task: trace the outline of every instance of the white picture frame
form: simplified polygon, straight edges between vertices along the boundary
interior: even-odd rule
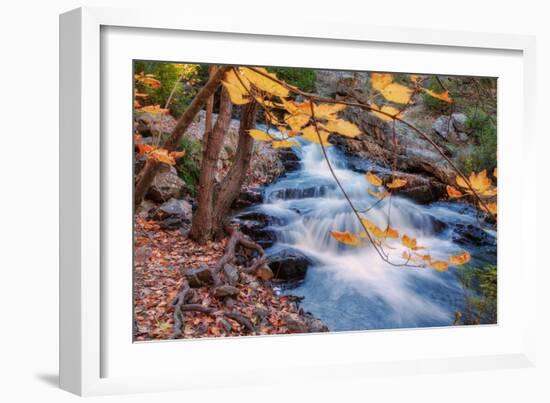
[[[146,392],[180,389],[279,382],[295,382],[299,373],[300,379],[340,379],[384,373],[389,375],[533,366],[535,361],[535,322],[530,312],[535,312],[536,253],[526,235],[535,232],[535,211],[522,201],[526,192],[514,191],[512,184],[522,183],[532,197],[535,190],[536,174],[521,178],[514,170],[510,153],[526,161],[534,157],[535,42],[530,36],[374,27],[335,23],[329,26],[304,18],[299,25],[287,20],[267,27],[259,20],[205,18],[182,20],[176,13],[131,9],[80,8],[60,16],[60,383],[62,388],[80,395]],[[408,63],[391,62],[401,52],[440,52],[443,56],[432,63],[432,72],[452,74],[458,72],[486,75],[498,68],[503,77],[499,86],[499,322],[497,326],[397,331],[350,332],[343,334],[255,337],[226,340],[199,340],[131,344],[131,288],[128,280],[128,257],[131,253],[131,241],[120,238],[121,252],[114,252],[107,240],[131,230],[131,206],[125,218],[120,218],[131,191],[127,170],[131,170],[129,146],[121,155],[121,163],[114,168],[112,157],[114,150],[125,150],[126,143],[108,135],[115,127],[124,130],[130,121],[125,118],[131,104],[115,102],[131,94],[120,73],[129,72],[126,61],[133,57],[165,60],[240,63],[270,64],[270,52],[239,53],[239,40],[251,49],[255,46],[306,50],[313,44],[338,52],[380,52],[384,56],[364,63],[360,57],[321,65],[314,56],[295,63],[300,66],[389,70],[428,73],[418,58],[410,58]],[[166,43],[174,43],[191,34],[195,40],[219,47],[216,53],[180,50],[176,53]],[[230,373],[199,363],[229,356],[238,352],[247,365],[236,364]],[[170,366],[167,361],[181,353],[195,365],[193,373]],[[165,363],[163,372],[132,371],[138,361],[146,368]],[[259,361],[259,356],[275,358],[286,352],[285,360],[268,365]],[[237,51],[235,58],[223,52],[222,41],[234,44]],[[143,52],[139,55],[133,54],[138,34]],[[121,264],[120,276],[111,270],[113,259]],[[511,104],[507,88],[523,101]],[[154,51],[148,42],[152,34],[157,45]],[[500,112],[510,112],[515,105],[514,118]],[[518,301],[514,307],[507,301],[512,297]],[[477,59],[478,67],[464,61]],[[108,77],[115,78],[107,87],[104,82]],[[113,290],[123,297],[113,299]],[[515,244],[513,251],[505,246]]]

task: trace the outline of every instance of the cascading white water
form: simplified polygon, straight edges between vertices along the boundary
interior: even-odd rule
[[[430,269],[396,267],[383,261],[372,247],[348,247],[337,242],[330,235],[330,231],[362,231],[358,220],[335,182],[319,145],[308,143],[296,150],[301,162],[301,168],[280,179],[265,189],[265,203],[254,208],[277,219],[271,228],[277,233],[277,243],[267,251],[273,253],[283,248],[295,248],[311,258],[316,263],[309,267],[305,281],[289,292],[304,296],[302,307],[324,321],[332,331],[449,325],[453,323],[454,312],[463,305],[463,293],[453,272],[441,273]],[[418,243],[428,248],[434,258],[445,258],[461,249],[452,243],[449,236],[437,230],[436,223],[452,220],[475,220],[446,206],[421,206],[408,200],[393,196],[391,200],[390,222],[392,227],[418,239]],[[379,200],[367,193],[369,185],[364,175],[346,168],[343,156],[332,147],[327,149],[328,157],[338,178],[358,210],[369,208]],[[388,224],[389,198],[368,211],[365,215],[382,229]],[[399,251],[389,251],[396,263],[402,263]]]

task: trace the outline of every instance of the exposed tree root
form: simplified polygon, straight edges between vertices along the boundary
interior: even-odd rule
[[[179,338],[183,332],[184,312],[199,312],[210,315],[215,317],[224,316],[235,321],[250,333],[255,333],[256,329],[250,320],[240,313],[233,311],[225,311],[217,308],[191,303],[195,296],[195,291],[189,285],[188,281],[184,280],[179,291],[171,304],[174,308],[174,323],[172,337],[174,339]],[[226,228],[227,232],[231,234],[226,246],[224,255],[220,258],[216,264],[209,269],[214,280],[214,288],[224,284],[220,273],[225,265],[233,263],[237,260],[238,246],[242,246],[245,250],[252,251],[253,261],[249,266],[239,269],[246,274],[254,274],[261,267],[266,265],[267,259],[265,252],[262,247],[248,238],[236,228]]]

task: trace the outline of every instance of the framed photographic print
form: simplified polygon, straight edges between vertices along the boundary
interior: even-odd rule
[[[81,395],[251,384],[290,379],[305,368],[310,379],[385,372],[389,374],[527,366],[533,361],[532,322],[534,254],[528,253],[526,237],[535,221],[516,185],[536,180],[522,176],[513,166],[530,158],[532,110],[529,106],[534,87],[533,42],[531,37],[379,28],[337,24],[329,30],[311,20],[298,27],[284,24],[267,29],[258,23],[241,28],[238,21],[198,20],[184,26],[172,15],[134,10],[79,9],[61,16],[61,387]],[[230,361],[233,368],[230,375],[218,364]]]

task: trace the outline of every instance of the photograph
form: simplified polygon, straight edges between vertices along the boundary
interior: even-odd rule
[[[133,59],[132,77],[132,132],[116,134],[132,136],[133,158],[133,239],[133,342],[209,338],[490,325],[497,325],[497,78],[416,72],[347,71],[293,67],[212,64]]]

